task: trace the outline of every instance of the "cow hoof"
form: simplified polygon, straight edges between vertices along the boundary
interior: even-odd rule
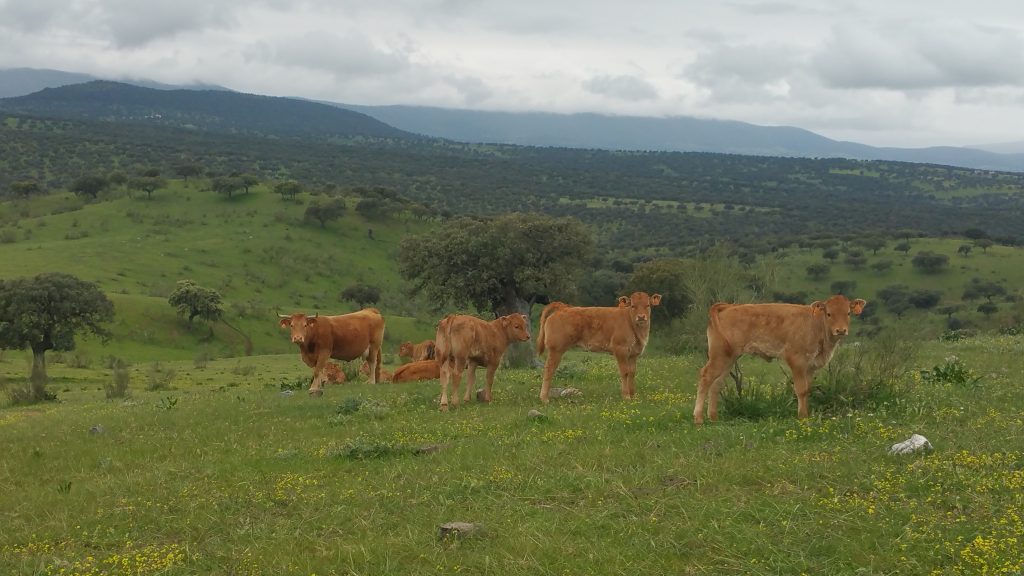
[[[447,404],[442,403],[441,405],[440,403],[440,411],[444,412],[448,412],[449,410],[449,405]]]

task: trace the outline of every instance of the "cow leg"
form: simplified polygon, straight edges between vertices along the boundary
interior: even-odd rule
[[[628,361],[629,378],[628,383],[628,387],[629,399],[636,399],[636,385],[635,381],[638,357],[631,357]]]
[[[379,381],[380,375],[379,358],[379,351],[371,344],[367,351],[367,356],[366,360],[368,368],[368,376],[370,384],[375,384]]]
[[[794,391],[797,397],[798,405],[798,419],[805,419],[809,417],[809,406],[808,401],[813,373],[805,366],[798,362],[789,363],[792,372],[793,386]]]
[[[439,379],[441,391],[440,404],[440,410],[447,412],[449,407],[448,394],[448,388],[450,380],[450,375],[449,362],[446,360],[441,362],[439,368]]]
[[[549,350],[547,360],[545,364],[540,400],[546,404],[549,400],[549,393],[551,382],[562,357],[562,353],[554,350]]]
[[[318,397],[323,395],[323,391],[322,387],[325,369],[325,368],[330,358],[329,350],[328,352],[317,356],[316,363],[313,369],[313,378],[310,386],[309,395]]]
[[[477,365],[475,362],[471,361],[467,363],[466,374],[466,389],[464,394],[463,401],[468,403],[473,395],[476,393],[476,388],[475,377]]]
[[[694,423],[699,425],[704,423],[704,411],[705,403],[709,403],[708,418],[712,421],[717,421],[717,396],[711,395],[709,402],[709,394],[713,389],[717,389],[716,382],[720,382],[728,372],[734,362],[735,358],[729,356],[712,354],[700,373],[694,411]]]
[[[451,402],[452,406],[457,408],[459,405],[459,389],[461,385],[462,373],[466,366],[465,361],[460,361],[457,357],[452,359],[452,370],[450,376],[452,389]]]
[[[486,366],[486,380],[484,396],[484,402],[490,403],[492,399],[492,388],[496,371],[499,365],[495,363],[495,364]]]
[[[630,399],[629,388],[629,377],[630,370],[628,357],[616,355],[620,376],[620,394],[622,399],[626,400]]]

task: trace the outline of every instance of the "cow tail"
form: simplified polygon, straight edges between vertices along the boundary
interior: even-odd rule
[[[427,345],[426,356],[425,360],[434,360],[436,356],[436,343],[431,343]]]
[[[564,305],[559,302],[553,302],[545,307],[541,313],[536,341],[537,350],[537,354],[542,357],[545,352],[545,328],[548,317]]]
[[[732,355],[732,346],[725,337],[721,329],[719,315],[720,311],[728,307],[730,305],[721,301],[712,305],[709,311],[709,318],[707,331],[710,349],[710,343],[712,332],[714,332],[722,343],[724,350],[728,351],[729,355]]]

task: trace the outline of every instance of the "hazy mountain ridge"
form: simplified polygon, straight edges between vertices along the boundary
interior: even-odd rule
[[[716,152],[753,155],[805,157],[839,157],[867,160],[888,160],[951,165],[990,170],[1024,171],[1024,153],[1003,154],[976,148],[951,147],[907,148],[875,147],[857,143],[833,140],[804,129],[786,126],[762,126],[736,121],[678,117],[662,118],[600,115],[587,113],[573,114],[491,112],[408,106],[361,106],[338,104],[343,107],[364,113],[397,128],[419,134],[475,143],[494,143],[600,149]]]
[[[167,90],[183,89],[188,90],[215,90],[230,91],[226,88],[217,85],[198,83],[179,85],[167,84],[144,79],[103,78],[88,74],[61,71],[57,70],[26,68],[0,69],[0,98],[9,98],[27,95],[44,89],[89,82],[99,80],[113,81],[148,88]]]
[[[45,117],[137,122],[231,133],[250,133],[279,137],[347,138],[356,137],[381,138],[417,138],[412,134],[404,132],[358,112],[297,99],[263,96],[216,90],[160,90],[107,81],[93,81],[85,83],[45,89],[26,96],[0,99],[0,109]]]

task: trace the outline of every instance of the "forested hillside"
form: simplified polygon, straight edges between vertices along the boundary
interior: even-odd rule
[[[64,188],[83,173],[126,172],[152,166],[169,175],[183,164],[196,165],[212,175],[249,172],[265,177],[294,178],[309,186],[382,186],[450,213],[498,213],[514,210],[576,216],[596,227],[602,247],[634,257],[645,254],[685,254],[711,242],[732,241],[758,253],[809,235],[891,235],[900,231],[937,236],[979,227],[999,242],[1015,244],[1024,234],[1024,175],[904,163],[826,159],[767,158],[695,153],[635,153],[454,144],[442,141],[379,140],[359,145],[342,145],[306,140],[279,140],[137,124],[43,119],[7,113],[0,124],[0,189],[9,196],[15,181],[37,180],[44,189]]]

